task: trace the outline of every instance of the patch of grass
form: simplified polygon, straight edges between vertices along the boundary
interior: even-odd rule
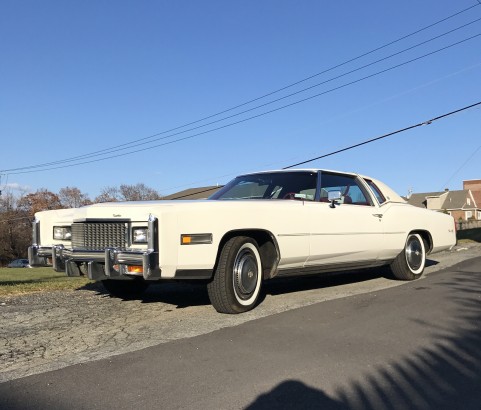
[[[458,241],[464,241],[469,242],[467,241],[481,242],[481,228],[473,228],[475,229],[471,229],[461,230],[457,231],[457,237]]]
[[[45,266],[40,268],[0,268],[0,297],[16,295],[36,292],[62,290],[74,290],[85,286],[94,282],[84,277],[68,277],[62,272],[56,272],[51,268]]]

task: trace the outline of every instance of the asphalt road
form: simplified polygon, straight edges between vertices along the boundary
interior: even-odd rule
[[[254,319],[193,337],[184,337],[140,350],[0,383],[0,409],[96,409],[160,408],[165,409],[268,409],[481,409],[481,256],[460,263],[451,268],[430,273],[425,278],[399,286],[319,302]]]
[[[134,351],[159,344],[209,333],[222,328],[236,326],[249,321],[317,303],[403,285],[403,282],[386,278],[384,270],[378,270],[357,271],[330,276],[323,275],[305,278],[285,279],[270,281],[265,284],[261,303],[253,310],[243,315],[220,315],[211,306],[204,285],[167,283],[151,286],[146,294],[137,300],[124,300],[110,297],[99,283],[74,291],[45,292],[0,299],[0,382],[7,381],[64,367]],[[471,243],[467,245],[458,246],[449,252],[443,252],[430,256],[422,280],[437,271],[481,254],[481,244]]]

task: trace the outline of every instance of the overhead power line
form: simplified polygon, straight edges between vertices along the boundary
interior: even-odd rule
[[[468,11],[479,5],[476,4],[451,15],[413,32],[358,56],[345,61],[320,72],[246,102],[200,119],[156,134],[112,147],[65,159],[41,164],[4,170],[7,172],[49,167],[59,164],[81,161],[83,159],[102,156],[131,149],[143,145],[150,144],[156,141],[174,137],[178,135],[196,130],[252,111],[304,92],[319,86],[343,77],[415,48],[465,27],[480,20],[478,19],[427,40],[401,51],[382,58],[353,70],[309,87],[274,100],[226,117],[182,131],[166,136],[154,139],[154,138],[212,118],[234,110],[260,100],[326,73],[362,58],[408,38]],[[112,158],[113,157],[105,157],[100,160]],[[83,162],[73,165],[80,165],[85,163]],[[45,169],[58,169],[59,167]]]
[[[65,168],[103,161],[107,159],[116,158],[168,145],[220,130],[257,118],[273,113],[278,111],[310,100],[347,87],[360,82],[377,76],[438,53],[466,42],[473,39],[481,36],[481,33],[464,39],[426,54],[398,64],[371,74],[330,89],[270,110],[227,124],[208,130],[173,140],[150,146],[133,150],[128,152],[120,153],[86,161],[78,162],[74,164],[63,165],[33,170],[10,172],[8,173],[13,175],[52,170]]]
[[[469,163],[481,149],[481,145],[480,145],[473,151],[458,169],[454,172],[440,189],[440,191],[441,191],[446,188],[451,181],[467,163]]]
[[[265,98],[290,88],[314,78],[329,72],[365,57],[390,46],[429,29],[446,21],[464,13],[480,5],[481,3],[473,5],[442,19],[435,22],[415,31],[383,45],[338,64],[293,83],[287,85],[283,87],[267,93],[261,96],[216,113],[180,126],[153,135],[149,137],[145,137],[144,139],[149,139],[156,136],[174,131],[209,119],[247,105]],[[141,142],[142,139],[136,140]]]
[[[412,129],[426,125],[429,125],[434,122],[472,108],[481,105],[481,101],[476,103],[436,117],[426,121],[413,125],[404,128],[381,136],[364,141],[360,143],[356,144],[313,158],[294,164],[285,167],[282,169],[288,169],[324,158],[359,147],[391,136],[405,132]]]
[[[174,133],[166,136],[153,139],[133,145],[129,147],[117,148],[109,150],[108,154],[124,151],[135,147],[147,145],[160,140],[164,140],[170,138],[206,127],[224,121],[237,117],[281,101],[329,83],[377,64],[426,44],[475,23],[481,21],[481,17],[475,20],[424,41],[400,51],[379,59],[367,64],[331,78],[297,91],[256,106],[239,112],[198,126]],[[48,164],[53,165],[59,163],[70,162],[74,162],[77,160],[71,159]],[[102,156],[107,153],[101,153],[88,156],[88,158]],[[42,167],[40,166],[34,166],[28,169]],[[14,170],[20,170],[24,168],[11,169]]]
[[[366,140],[359,143],[342,148],[316,157],[281,168],[283,169],[288,169],[324,158],[331,156],[375,142],[419,127],[432,124],[432,123],[442,119],[459,113],[481,105],[481,101],[476,103],[475,103],[435,117],[429,120],[418,123],[377,137]],[[181,199],[198,194],[199,192],[188,194],[172,198],[172,200]],[[219,187],[214,187],[201,191],[201,193],[217,190]],[[473,155],[481,148],[480,145]]]

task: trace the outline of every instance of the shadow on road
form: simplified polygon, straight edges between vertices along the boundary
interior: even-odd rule
[[[269,392],[260,396],[251,404],[244,409],[249,410],[282,409],[335,409],[341,409],[340,403],[330,398],[321,391],[308,386],[300,381],[293,380],[289,380],[280,384]]]
[[[477,258],[474,264],[472,259],[459,264],[447,275],[441,275],[438,279],[430,281],[428,287],[417,288],[424,291],[435,287],[441,291],[436,300],[438,304],[446,301],[448,308],[441,311],[449,313],[445,316],[435,315],[437,322],[421,322],[422,315],[415,313],[408,319],[430,330],[424,340],[412,339],[408,355],[368,369],[362,374],[353,379],[344,379],[329,394],[321,388],[316,388],[294,378],[285,379],[271,389],[260,394],[248,404],[237,407],[251,410],[268,409],[316,409],[329,410],[394,409],[439,410],[450,409],[477,410],[481,409],[481,291],[481,273],[478,268],[481,258]],[[63,387],[44,385],[46,379],[39,379],[40,389],[29,386],[29,377],[0,384],[0,409],[23,409],[28,395],[28,403],[35,403],[35,409],[72,409],[71,396],[57,394]],[[106,390],[115,387],[115,383],[86,380],[85,384],[93,388],[100,386]],[[185,394],[197,394],[196,386],[191,386],[188,371],[186,371]],[[97,408],[87,395],[80,395],[74,397],[81,397],[83,408]],[[114,399],[107,408],[133,408]],[[311,385],[322,386],[315,378],[313,372]],[[151,375],[158,376],[159,369],[154,369]],[[179,290],[174,287],[172,293],[178,295]],[[157,382],[161,386],[164,379],[160,378]],[[127,361],[120,366],[133,365]],[[134,355],[130,360],[134,362],[138,357]],[[154,385],[155,392],[162,388]],[[146,387],[146,391],[152,393],[152,389]],[[143,407],[140,401],[136,407]],[[173,405],[169,408],[179,408]],[[169,386],[167,379],[165,386]]]
[[[379,278],[384,277],[389,273],[386,270],[379,268],[374,269],[332,273],[327,273],[300,277],[282,278],[275,278],[264,283],[263,291],[267,294],[272,295],[277,295],[305,291],[309,290],[327,288],[349,284],[360,283]]]
[[[388,266],[354,271],[327,273],[299,277],[281,278],[275,278],[264,282],[258,304],[261,304],[267,295],[279,295],[318,289],[328,288],[350,284],[365,282],[383,277],[395,281]],[[138,300],[144,303],[165,303],[173,305],[177,309],[182,309],[188,307],[209,305],[210,301],[207,293],[205,281],[195,281],[183,282],[153,282],[143,294],[126,297],[122,300]],[[110,295],[100,282],[86,284],[77,290],[93,291],[102,296],[117,298],[117,296]],[[426,260],[426,268],[440,263],[432,260]]]
[[[391,276],[389,268],[383,267],[355,271],[328,273],[298,277],[282,278],[275,278],[264,282],[258,304],[261,304],[267,295],[279,295],[318,289],[328,288],[350,284],[359,283],[383,277],[394,280]],[[179,309],[194,306],[201,306],[210,304],[205,281],[193,281],[185,282],[165,281],[165,282],[152,282],[147,290],[141,295],[133,295],[122,299],[125,300],[138,300],[144,303],[156,303],[160,302],[170,304]],[[93,291],[102,296],[118,298],[110,295],[100,282],[88,284],[76,290],[83,291]],[[437,261],[427,261],[427,266],[436,265]]]
[[[454,272],[451,280],[438,283],[437,286],[443,286],[456,291],[456,298],[450,301],[455,303],[456,314],[454,324],[421,323],[433,330],[430,347],[421,348],[414,354],[376,368],[365,373],[363,377],[337,389],[335,397],[328,397],[322,390],[316,389],[296,380],[286,380],[271,390],[259,396],[247,409],[252,410],[275,408],[280,409],[310,409],[317,408],[325,410],[370,409],[450,409],[477,410],[481,409],[481,301],[480,293],[481,285],[481,272],[464,268],[466,262],[459,265]],[[420,341],[414,340],[413,346],[418,345]]]

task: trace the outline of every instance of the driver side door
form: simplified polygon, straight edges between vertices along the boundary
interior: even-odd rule
[[[309,202],[310,228],[310,253],[305,267],[319,267],[327,270],[331,265],[333,269],[347,267],[351,264],[364,264],[368,265],[378,259],[379,250],[382,245],[383,235],[382,217],[379,208],[362,182],[354,175],[323,172],[321,176],[321,189],[320,202]],[[333,203],[328,201],[329,192],[338,192],[339,200]]]

